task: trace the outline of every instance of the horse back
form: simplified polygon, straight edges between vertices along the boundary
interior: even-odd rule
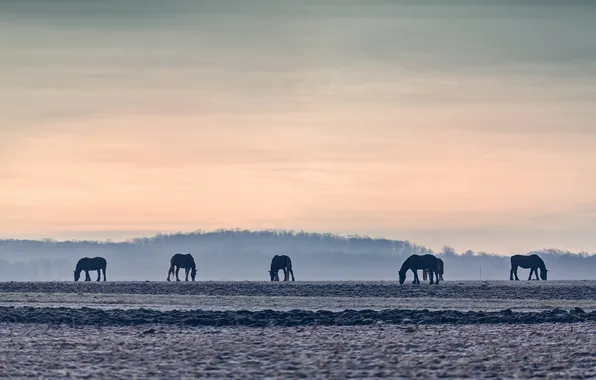
[[[172,256],[172,257],[170,262],[172,267],[173,266],[177,266],[183,268],[191,268],[195,267],[196,269],[196,265],[193,257],[190,253],[186,254],[177,253]]]
[[[545,266],[543,260],[536,254],[531,255],[514,255],[510,257],[511,266],[518,266],[524,268],[529,268]]]
[[[87,257],[82,257],[77,263],[76,269],[86,270],[105,269],[107,266],[107,261],[105,258],[101,257],[95,257],[91,258]]]
[[[412,254],[405,260],[401,267],[400,272],[404,272],[409,269],[415,270],[432,269],[433,271],[437,268],[439,259],[435,256],[431,254],[427,254],[423,255]]]
[[[282,269],[286,267],[291,267],[291,260],[289,256],[285,255],[276,255],[272,258],[271,265],[271,270],[275,270]]]

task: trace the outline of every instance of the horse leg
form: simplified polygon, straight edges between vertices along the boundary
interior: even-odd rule
[[[179,276],[179,270],[181,269],[180,267],[176,267],[175,273],[176,281],[180,281]]]
[[[294,273],[293,275],[293,271],[290,267],[288,270],[291,276],[293,282],[294,280],[295,282]]]
[[[169,268],[168,272],[167,281],[170,281],[170,276],[174,271],[174,267],[172,264]]]
[[[427,274],[427,270],[425,269],[423,269],[423,281],[427,281],[427,276],[428,278]]]
[[[101,277],[101,271],[99,268],[97,271],[97,281],[100,281]]]
[[[417,274],[417,270],[413,270],[414,274],[414,279],[413,284],[418,284],[420,283],[419,278]]]
[[[284,282],[287,281],[289,281],[289,275],[287,267],[283,269],[284,275]]]
[[[85,276],[86,274],[85,281],[91,281],[90,274],[89,276],[89,271],[87,270],[85,270]]]
[[[104,280],[102,281],[106,281],[106,268],[102,268],[103,276]]]
[[[428,272],[430,280],[430,283],[431,285],[434,284],[434,271],[431,269],[429,269]]]
[[[519,278],[517,273],[518,269],[518,266],[515,266],[514,268],[514,272],[515,280],[518,281],[519,281]]]
[[[534,271],[534,268],[531,268],[530,271],[528,280],[532,280],[532,275]]]
[[[540,280],[538,274],[538,268],[535,268],[534,271],[536,279],[536,280]]]
[[[188,277],[190,269],[191,268],[185,268],[185,281],[188,281]]]

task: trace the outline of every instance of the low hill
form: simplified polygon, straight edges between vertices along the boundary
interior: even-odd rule
[[[397,271],[405,257],[414,254],[435,253],[444,259],[446,268],[445,280],[484,280],[509,279],[509,258],[501,255],[471,252],[458,253],[448,247],[437,253],[428,248],[406,241],[372,238],[364,236],[351,236],[279,230],[254,231],[240,230],[218,230],[168,234],[159,234],[149,238],[137,238],[122,242],[100,241],[80,241],[30,240],[0,239],[0,281],[20,280],[27,281],[71,280],[73,270],[78,259],[85,256],[104,256],[108,261],[108,280],[165,280],[170,258],[175,252],[191,252],[199,265],[198,278],[202,280],[267,280],[270,260],[274,254],[286,254],[292,257],[297,280],[395,280]],[[573,253],[557,250],[545,250],[538,252],[549,267],[549,279],[596,279],[596,256],[588,253]],[[520,270],[520,278],[527,278],[527,271]]]

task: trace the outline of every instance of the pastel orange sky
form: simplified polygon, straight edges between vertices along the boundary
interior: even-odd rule
[[[134,1],[76,2],[57,0],[50,5],[43,2],[2,1],[0,14],[0,237],[119,238],[165,232],[223,228],[281,228],[365,234],[410,240],[437,249],[443,245],[508,254],[547,247],[596,252],[596,52],[596,4],[573,2],[563,5],[525,1],[466,2],[454,0],[419,4],[409,1],[381,2],[182,1]]]

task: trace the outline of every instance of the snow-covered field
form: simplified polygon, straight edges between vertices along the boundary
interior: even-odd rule
[[[1,378],[23,378],[44,376],[48,378],[186,378],[206,377],[259,378],[366,378],[375,377],[408,378],[424,377],[491,378],[539,377],[548,378],[594,378],[596,372],[596,281],[443,282],[438,286],[403,284],[392,282],[309,282],[283,283],[255,282],[199,282],[192,283],[142,282],[8,282],[0,283],[0,371]]]

